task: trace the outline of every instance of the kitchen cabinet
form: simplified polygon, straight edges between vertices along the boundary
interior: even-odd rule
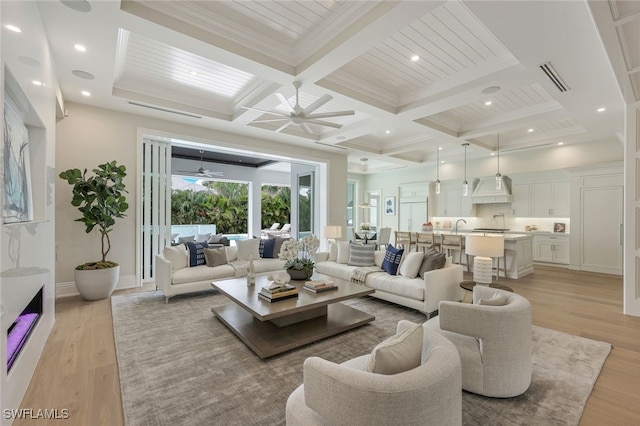
[[[399,197],[402,202],[402,200],[411,199],[419,202],[427,200],[428,195],[428,183],[415,183],[413,184],[403,184],[399,186]]]
[[[435,196],[435,203],[434,216],[443,217],[450,217],[454,218],[461,217],[470,217],[475,216],[474,207],[470,196],[462,197],[462,184],[453,184],[441,185],[441,193],[436,195]]]
[[[531,188],[530,184],[512,184],[512,213],[514,217],[531,217],[531,208],[530,210],[531,202],[530,198],[531,196]]]
[[[531,213],[533,217],[569,217],[570,213],[569,203],[570,195],[570,189],[569,182],[546,182],[544,183],[535,183],[531,184]]]
[[[539,235],[534,236],[534,261],[562,264],[569,264],[569,238],[567,235],[563,236]]]

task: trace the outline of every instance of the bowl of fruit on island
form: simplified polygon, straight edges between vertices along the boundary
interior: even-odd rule
[[[433,226],[431,222],[427,222],[422,224],[422,230],[425,231],[431,231],[433,230]]]

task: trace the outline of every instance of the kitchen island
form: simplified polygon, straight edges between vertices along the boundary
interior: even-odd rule
[[[526,275],[533,273],[533,235],[529,234],[514,234],[510,233],[500,234],[487,233],[485,234],[479,233],[479,235],[504,235],[505,247],[506,274],[507,278],[518,279]],[[439,236],[443,234],[453,234],[453,231],[437,230],[432,232],[439,240]],[[465,235],[470,232],[466,230],[461,230],[457,233],[463,236],[463,242]],[[502,266],[499,272],[500,276],[505,276]],[[494,268],[497,267],[496,261],[498,260],[494,259]]]

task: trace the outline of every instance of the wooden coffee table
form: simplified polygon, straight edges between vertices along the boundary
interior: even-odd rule
[[[338,302],[373,293],[373,289],[364,286],[316,273],[311,279],[331,279],[339,289],[316,294],[303,290],[304,281],[291,281],[290,284],[298,286],[299,297],[270,303],[261,299],[257,295],[263,286],[271,285],[266,274],[256,275],[256,286],[246,286],[246,277],[213,282],[212,286],[230,299],[234,303],[212,308],[212,312],[234,333],[261,358],[266,358],[298,347],[363,325],[374,320],[376,317]]]

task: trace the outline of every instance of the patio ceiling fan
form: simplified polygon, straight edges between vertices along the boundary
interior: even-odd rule
[[[189,171],[178,171],[179,174],[185,174],[200,177],[221,177],[224,173],[220,171],[213,171],[207,170],[203,168],[203,158],[204,150],[199,150],[200,154],[200,166],[198,170],[194,171],[193,170]]]
[[[342,125],[319,119],[326,118],[346,116],[356,114],[353,110],[338,111],[312,114],[313,112],[331,100],[332,96],[328,94],[324,95],[305,108],[300,107],[298,92],[301,85],[301,81],[294,81],[293,85],[296,91],[296,102],[293,106],[284,95],[280,93],[275,93],[282,104],[288,106],[289,111],[286,113],[279,111],[271,111],[250,107],[241,107],[245,109],[280,116],[281,118],[257,120],[250,121],[248,124],[255,123],[284,123],[275,132],[279,132],[291,125],[295,125],[300,127],[308,134],[315,134],[309,124],[331,127],[338,129],[342,127]]]

